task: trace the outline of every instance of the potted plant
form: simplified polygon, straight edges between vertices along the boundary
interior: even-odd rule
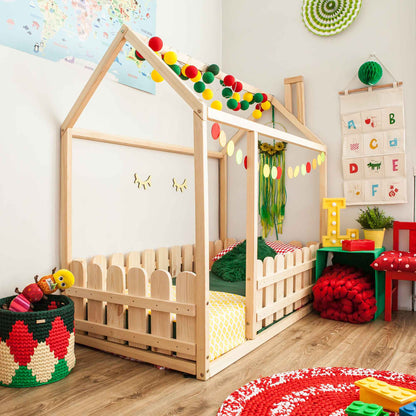
[[[364,231],[364,238],[375,241],[375,248],[381,248],[383,245],[384,234],[385,230],[393,227],[394,218],[390,216],[386,216],[383,210],[381,210],[377,207],[370,208],[368,205],[366,209],[360,209],[360,214],[356,221],[360,224]]]

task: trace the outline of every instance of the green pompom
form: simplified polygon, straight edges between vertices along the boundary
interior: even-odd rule
[[[184,80],[188,80],[189,78],[181,73],[180,76],[181,79]]]
[[[263,95],[260,93],[256,93],[253,98],[256,103],[261,103],[263,100]]]
[[[172,70],[179,76],[181,73],[181,69],[179,65],[175,64],[171,65],[169,65]]]
[[[241,104],[241,110],[245,110],[244,111],[248,109],[249,108],[249,104],[246,100],[242,100],[240,104]]]
[[[215,64],[212,64],[207,67],[207,71],[211,72],[215,76],[219,74],[220,70],[219,66]]]
[[[202,78],[205,83],[209,84],[213,82],[215,78],[213,73],[211,72],[205,72]]]
[[[223,81],[224,80],[220,80],[220,85],[223,86],[225,85]]]
[[[367,85],[373,85],[377,84],[380,80],[383,74],[382,68],[380,64],[374,61],[368,61],[361,65],[358,72],[358,76],[361,82]]]
[[[233,110],[233,109],[237,108],[238,104],[237,100],[233,99],[229,99],[227,102],[227,107]]]
[[[205,90],[205,86],[204,82],[200,81],[199,81],[194,84],[194,89],[197,93],[201,93]]]
[[[233,92],[231,88],[224,88],[222,91],[222,96],[225,98],[230,98],[232,96]]]

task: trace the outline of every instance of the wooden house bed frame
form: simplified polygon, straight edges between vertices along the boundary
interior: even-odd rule
[[[258,135],[271,138],[326,154],[327,148],[304,124],[303,76],[285,79],[285,106],[269,93],[268,98],[277,111],[287,118],[306,138],[302,138],[240,117],[210,108],[196,97],[180,78],[148,47],[146,38],[123,25],[95,70],[61,126],[61,167],[60,244],[61,266],[71,268],[76,278],[75,285],[66,291],[75,302],[76,342],[110,352],[195,375],[198,379],[206,380],[253,350],[307,314],[311,311],[310,296],[317,245],[310,245],[294,252],[257,261],[258,210],[258,173],[256,168],[258,157]],[[116,253],[109,257],[96,256],[87,264],[86,259],[72,259],[72,139],[80,139],[153,150],[190,155],[194,157],[195,188],[195,245],[148,250],[126,254]],[[73,127],[126,41],[139,52],[192,109],[194,128],[194,148],[140,140],[75,128]],[[209,262],[213,255],[233,242],[227,235],[227,154],[225,148],[220,152],[207,151],[208,121],[218,122],[239,129],[232,139],[236,144],[245,134],[247,139],[246,298],[246,342],[211,362],[209,360]],[[220,240],[209,243],[208,228],[208,158],[218,159],[220,190],[220,213],[219,222]],[[320,167],[320,205],[327,194],[327,170],[324,162]],[[208,66],[188,56],[178,53],[178,60],[183,63],[192,64],[202,71]],[[297,115],[292,114],[292,86],[296,86]],[[326,224],[325,211],[320,210],[320,233],[322,238]],[[171,300],[172,276],[176,277],[176,301]],[[262,92],[253,86],[243,83],[243,89],[251,93]],[[176,314],[176,338],[172,337],[172,314]],[[150,334],[146,317],[151,309],[151,329]],[[151,295],[145,292],[150,280]],[[226,74],[220,72],[216,77],[222,79]],[[165,48],[162,52],[173,49]]]

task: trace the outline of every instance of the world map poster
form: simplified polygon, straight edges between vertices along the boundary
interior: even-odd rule
[[[156,12],[156,0],[0,0],[0,43],[6,46],[57,62],[64,62],[68,64],[77,65],[92,71],[98,63],[123,23],[127,24],[132,30],[150,37],[155,34]],[[135,59],[134,50],[127,42],[109,70],[109,77],[123,84],[155,94],[155,86],[150,76],[151,68],[148,63]]]

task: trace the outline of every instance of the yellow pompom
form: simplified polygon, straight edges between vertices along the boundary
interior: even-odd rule
[[[210,89],[205,89],[202,94],[203,98],[206,100],[211,100],[213,97],[213,91]]]
[[[243,97],[244,100],[250,103],[253,99],[253,94],[252,94],[248,92],[246,92]]]
[[[254,110],[252,114],[255,119],[260,119],[262,117],[262,113],[261,111],[256,109],[257,110]]]
[[[211,103],[211,108],[213,108],[217,110],[222,110],[222,102],[218,100],[216,100]]]
[[[200,81],[202,77],[201,73],[202,72],[198,71],[198,75],[190,80],[195,83],[196,82]]]
[[[161,53],[157,51],[154,52],[154,53],[161,58]]]
[[[186,68],[190,65],[184,64],[181,70],[182,75],[185,76],[186,76],[185,72]]]
[[[155,70],[154,69],[151,73],[151,76],[152,80],[158,83],[164,81],[164,78]]]
[[[177,61],[177,54],[173,51],[169,51],[164,54],[164,62],[165,60],[166,64],[171,65],[175,64]]]
[[[233,100],[234,98],[238,103],[240,100],[240,94],[236,92],[234,92],[232,96]]]
[[[271,103],[268,101],[266,101],[262,103],[261,106],[263,109],[264,110],[269,110],[271,107]]]

